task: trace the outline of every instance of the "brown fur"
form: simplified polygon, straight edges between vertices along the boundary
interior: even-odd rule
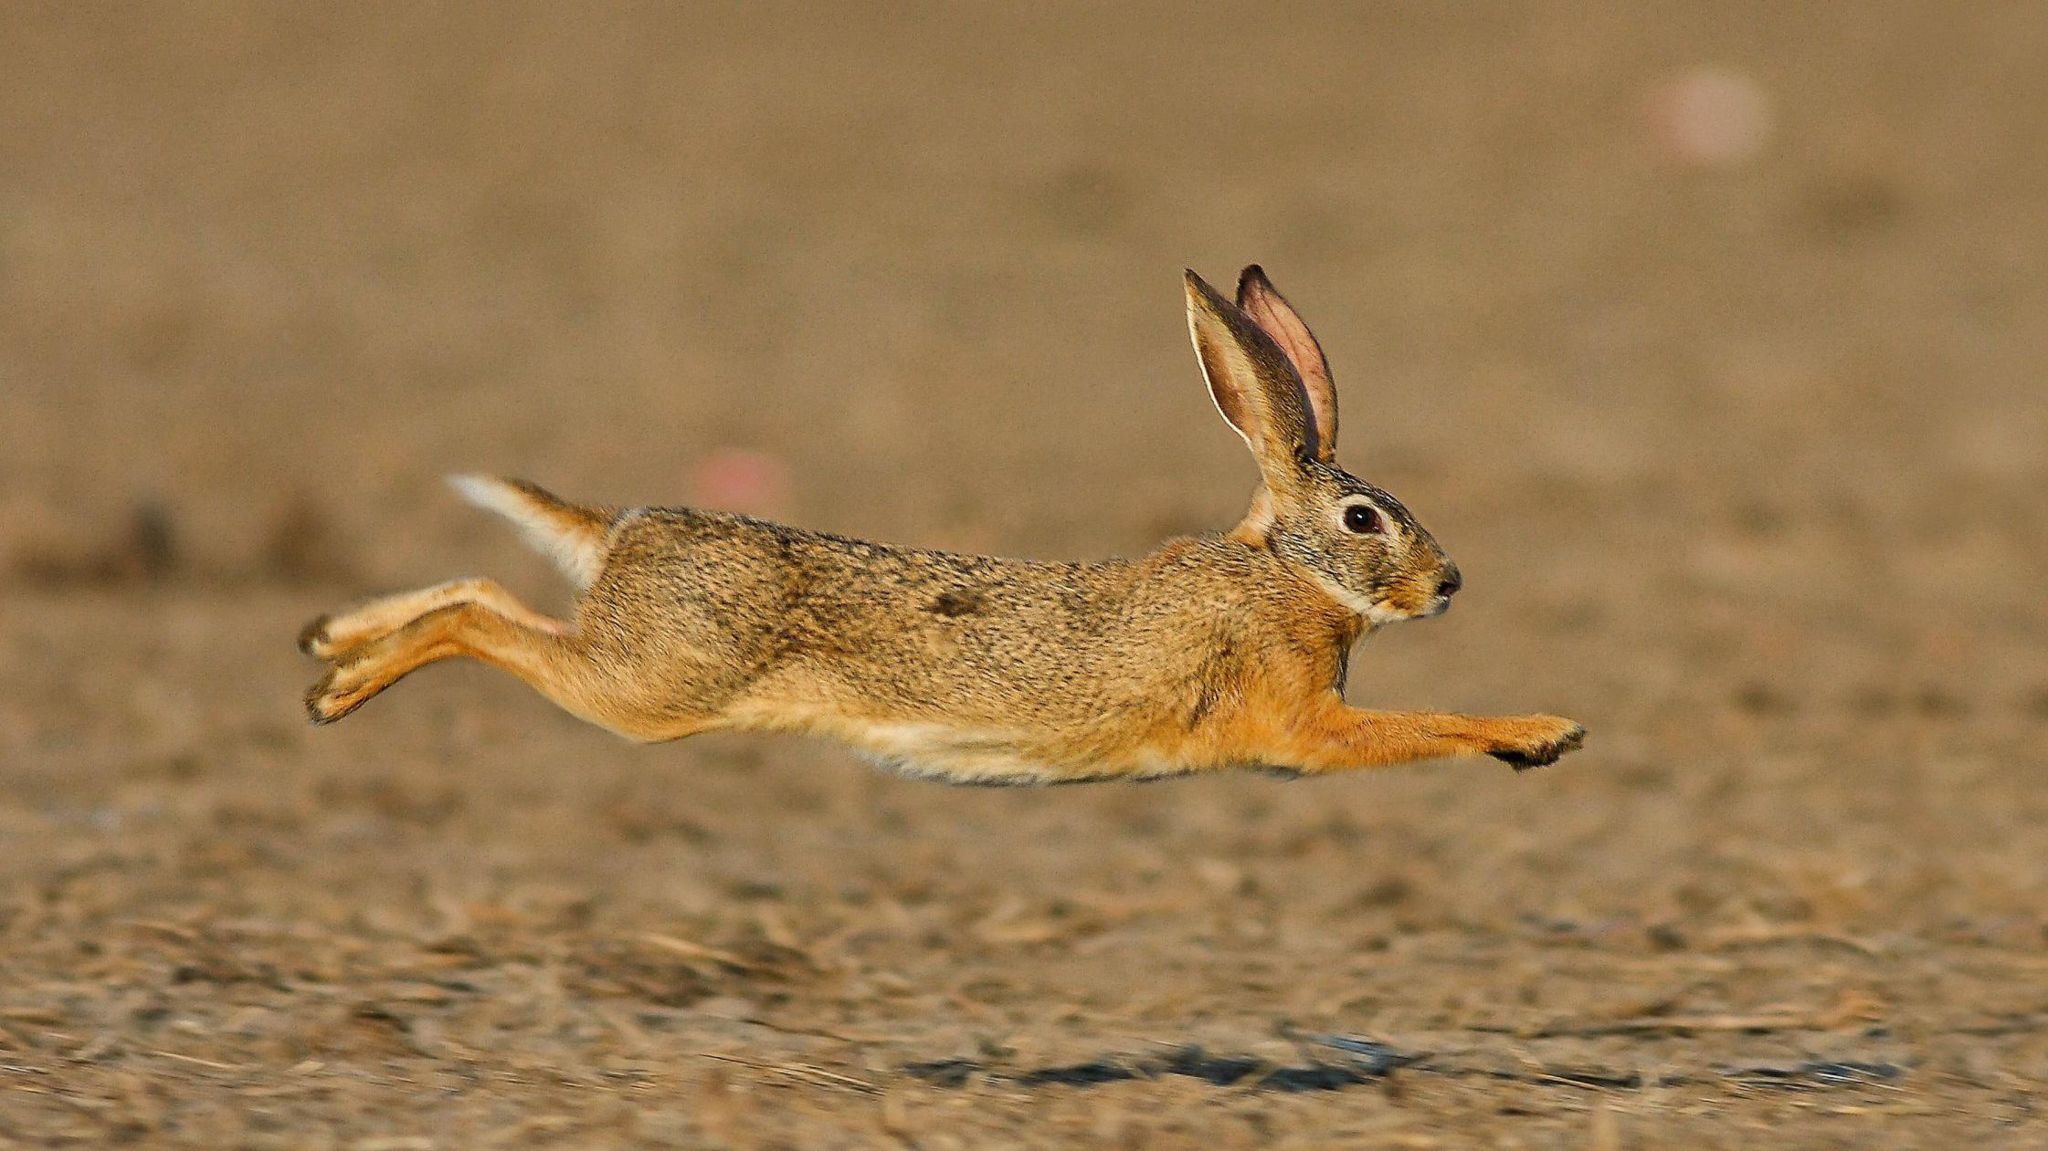
[[[1520,768],[1550,762],[1581,743],[1584,729],[1556,716],[1493,718],[1351,709],[1340,696],[1346,655],[1362,633],[1386,620],[1436,614],[1456,589],[1455,569],[1399,502],[1330,464],[1336,415],[1327,366],[1306,327],[1254,268],[1246,271],[1255,307],[1241,311],[1189,273],[1190,324],[1218,405],[1258,455],[1267,480],[1243,523],[1228,534],[1172,539],[1142,559],[1054,564],[963,556],[851,540],[722,513],[685,509],[584,510],[524,483],[466,479],[464,493],[514,519],[573,573],[590,576],[569,622],[534,613],[489,580],[464,580],[384,599],[308,625],[301,647],[334,666],[306,698],[315,723],[336,721],[414,669],[462,655],[508,670],[572,713],[630,738],[664,741],[715,728],[803,732],[837,738],[905,772],[961,783],[1027,784],[1156,777],[1240,766],[1319,774],[1460,754],[1494,755]],[[1361,534],[1342,525],[1349,505],[1371,506],[1384,530]],[[1318,379],[1329,403],[1307,394],[1302,377]]]

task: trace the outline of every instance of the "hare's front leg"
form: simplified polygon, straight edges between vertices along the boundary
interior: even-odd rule
[[[1577,723],[1557,716],[1479,717],[1447,713],[1370,711],[1348,707],[1333,696],[1314,707],[1295,728],[1291,756],[1280,761],[1310,773],[1363,769],[1449,756],[1484,755],[1497,758],[1520,770],[1549,764],[1582,744],[1586,731]]]

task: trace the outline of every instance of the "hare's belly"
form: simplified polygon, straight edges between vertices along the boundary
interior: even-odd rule
[[[909,777],[983,786],[1026,786],[1163,777],[1198,770],[1200,766],[1146,747],[1103,747],[1043,734],[922,722],[895,722],[864,725],[842,737],[879,766]]]

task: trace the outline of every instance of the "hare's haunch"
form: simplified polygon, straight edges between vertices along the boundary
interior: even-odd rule
[[[580,589],[571,621],[535,613],[488,579],[464,579],[373,601],[308,625],[300,646],[332,667],[305,699],[314,723],[333,723],[420,666],[461,655],[506,669],[573,714],[632,739],[669,740],[712,729],[789,730],[835,737],[904,772],[962,784],[1039,784],[1166,776],[1241,767],[1304,775],[1458,755],[1489,755],[1521,768],[1551,763],[1584,740],[1580,725],[1556,716],[1490,717],[1352,709],[1341,696],[1346,654],[1363,634],[1387,622],[1439,615],[1462,584],[1457,569],[1399,500],[1336,466],[1337,400],[1327,363],[1308,328],[1255,265],[1241,275],[1234,304],[1190,271],[1186,279],[1189,326],[1214,403],[1256,456],[1264,480],[1245,519],[1228,533],[1172,539],[1141,559],[1051,564],[957,555],[852,540],[733,515],[682,508],[573,506],[523,481],[457,477],[465,497],[512,520]]]

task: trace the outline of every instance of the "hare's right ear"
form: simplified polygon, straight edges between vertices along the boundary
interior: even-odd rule
[[[1224,298],[1191,269],[1184,274],[1190,331],[1212,398],[1228,423],[1244,438],[1256,458],[1270,493],[1284,499],[1298,491],[1303,480],[1303,462],[1321,457],[1304,385],[1284,352],[1242,309]]]
[[[1246,266],[1239,276],[1236,304],[1275,342],[1291,363],[1305,388],[1314,427],[1317,459],[1327,463],[1334,457],[1337,433],[1337,400],[1332,375],[1326,358],[1312,332],[1287,300],[1279,293],[1258,264]]]

